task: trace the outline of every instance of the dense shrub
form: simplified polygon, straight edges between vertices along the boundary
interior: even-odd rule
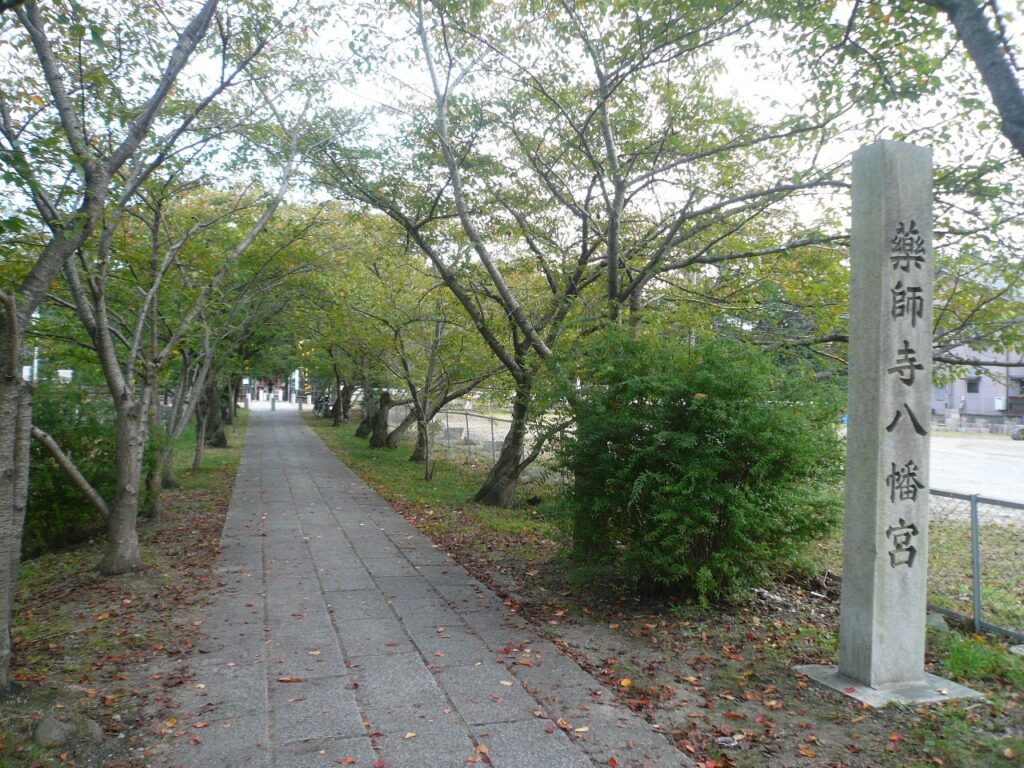
[[[115,487],[115,435],[114,412],[105,393],[90,397],[74,386],[42,381],[36,389],[33,401],[33,423],[56,439],[64,452],[71,456],[82,473],[105,499],[112,500]],[[33,439],[28,499],[23,544],[24,557],[30,557],[69,545],[101,532],[104,528],[104,520],[64,473],[43,446]]]
[[[116,485],[115,457],[116,453],[115,413],[105,390],[84,390],[76,386],[44,381],[38,384],[33,399],[33,423],[52,436],[108,504],[112,504]],[[31,557],[76,543],[105,531],[105,521],[61,469],[45,448],[33,439],[26,516],[22,548],[24,557]],[[151,435],[144,458],[143,471],[145,477],[155,462],[163,434]],[[140,504],[142,510],[147,509],[151,500],[145,495]]]
[[[630,329],[610,328],[594,344],[576,399],[576,428],[561,447],[562,460],[575,478],[567,499],[574,516],[574,551],[581,561],[612,566],[633,586],[686,593],[704,602],[725,598],[763,576],[772,564],[795,554],[803,542],[822,535],[838,522],[841,504],[836,488],[842,464],[837,430],[837,398],[800,371],[779,367],[770,357],[735,343],[719,342],[689,346],[639,336]]]

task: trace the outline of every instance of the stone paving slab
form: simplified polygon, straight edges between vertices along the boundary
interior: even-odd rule
[[[369,767],[381,761],[390,768],[457,768],[484,754],[497,768],[593,768],[610,764],[633,768],[692,768],[693,763],[642,719],[604,693],[602,686],[406,521],[342,464],[292,411],[254,411],[216,563],[217,591],[202,615],[204,633],[189,664],[191,676],[177,693],[182,731],[200,719],[209,725],[174,739],[165,765],[172,768],[315,768],[345,764]],[[556,725],[561,717],[574,727],[567,733]]]

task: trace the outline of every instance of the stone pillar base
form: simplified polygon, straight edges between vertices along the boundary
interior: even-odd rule
[[[925,673],[925,681],[917,684],[900,684],[875,688],[865,685],[839,674],[836,665],[800,665],[794,669],[817,682],[872,707],[884,707],[892,703],[910,705],[938,703],[959,699],[984,699],[984,695],[977,691],[937,676]]]

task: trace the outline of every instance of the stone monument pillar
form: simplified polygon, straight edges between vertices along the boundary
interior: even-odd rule
[[[924,673],[927,584],[930,407],[931,403],[933,258],[932,249],[932,177],[931,150],[893,141],[879,141],[854,153],[852,205],[848,423],[839,667],[800,667],[808,675],[868,703],[939,701],[975,692]]]

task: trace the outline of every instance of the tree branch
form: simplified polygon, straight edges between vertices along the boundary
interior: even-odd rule
[[[48,433],[34,425],[31,429],[31,435],[46,448],[61,468],[104,518],[108,518],[110,514],[109,508],[104,500],[78,469],[70,457],[65,454],[58,444]]]

